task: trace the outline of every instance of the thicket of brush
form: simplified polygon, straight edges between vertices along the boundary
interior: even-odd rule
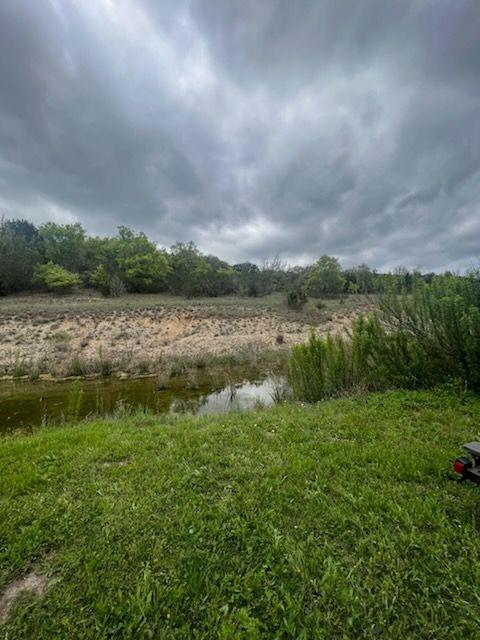
[[[307,344],[295,346],[292,351],[289,370],[294,396],[298,399],[314,402],[351,390],[375,390],[391,388],[411,388],[430,387],[447,382],[458,382],[473,390],[480,390],[480,273],[476,272],[463,277],[450,275],[434,277],[430,285],[420,280],[414,283],[411,294],[385,293],[380,302],[380,312],[369,318],[358,318],[348,337],[331,337],[323,338],[312,336]]]

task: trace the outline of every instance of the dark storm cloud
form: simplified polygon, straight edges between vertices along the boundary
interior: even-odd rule
[[[7,215],[27,216],[34,220],[82,221],[91,233],[112,233],[118,223],[144,230],[163,244],[193,238],[201,248],[233,261],[249,258],[259,260],[279,252],[284,259],[308,261],[325,252],[339,256],[346,264],[364,261],[381,268],[402,264],[424,268],[469,267],[479,255],[475,240],[480,230],[480,6],[476,0],[427,1],[279,0],[213,2],[209,0],[35,0],[4,0],[0,4],[0,210]]]

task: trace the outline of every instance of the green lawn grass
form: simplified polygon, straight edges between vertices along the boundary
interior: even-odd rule
[[[136,416],[118,421],[102,420],[0,439],[0,592],[14,579],[33,570],[48,575],[49,586],[42,596],[25,595],[16,604],[0,633],[10,639],[139,638],[290,638],[300,639],[331,638],[440,639],[480,637],[480,487],[456,482],[450,472],[451,459],[460,453],[461,443],[480,437],[480,398],[446,392],[396,392],[335,401],[309,407],[287,404],[263,411],[206,418]]]

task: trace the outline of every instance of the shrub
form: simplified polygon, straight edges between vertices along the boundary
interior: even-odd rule
[[[110,289],[109,295],[112,297],[122,297],[126,292],[126,286],[119,276],[118,277],[115,273],[110,279],[109,287]]]
[[[68,332],[64,331],[58,331],[48,336],[48,340],[49,339],[55,342],[66,342],[71,341],[72,337]]]
[[[66,293],[70,291],[76,286],[80,284],[80,279],[78,274],[69,271],[63,267],[52,262],[49,262],[45,264],[38,264],[35,268],[33,279],[33,282],[44,286],[49,291],[60,293]]]
[[[297,310],[301,310],[307,301],[307,295],[303,289],[291,289],[287,294],[287,305],[290,309]]]
[[[110,275],[105,268],[104,265],[99,265],[91,277],[90,282],[97,288],[98,288],[105,297],[122,297],[126,292],[126,286],[117,274]]]
[[[88,372],[88,367],[86,362],[81,358],[79,354],[75,354],[72,359],[66,371],[65,370],[65,375],[70,376],[75,376],[80,377],[86,375]]]
[[[289,374],[295,398],[316,401],[356,388],[372,390],[399,387],[407,388],[430,387],[444,382],[459,381],[466,387],[480,391],[480,281],[477,272],[467,277],[439,276],[433,278],[430,285],[420,280],[413,284],[412,295],[391,293],[384,296],[381,302],[381,312],[368,319],[360,318],[354,323],[350,337],[344,338],[340,336],[323,338],[312,336],[307,344],[294,346],[289,365]]]

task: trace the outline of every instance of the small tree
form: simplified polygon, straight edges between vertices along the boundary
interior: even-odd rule
[[[5,295],[14,292],[28,289],[31,284],[35,265],[41,260],[40,249],[40,241],[38,232],[34,225],[24,220],[8,220],[0,219],[0,295]]]
[[[324,295],[333,295],[341,293],[344,288],[345,280],[343,276],[340,264],[337,258],[325,255],[324,254],[316,263],[310,267],[306,280],[307,284],[307,293],[312,296],[317,297]]]
[[[39,227],[39,232],[43,245],[45,259],[61,266],[68,270],[75,271],[82,271],[86,267],[85,244],[85,231],[80,223],[62,225],[52,222],[48,222]]]
[[[200,252],[193,242],[185,243],[178,242],[171,247],[171,252],[170,256],[172,268],[169,278],[171,293],[184,295],[189,298],[199,295],[205,295],[207,287],[207,283],[212,271],[212,267],[206,258]]]
[[[52,262],[49,262],[45,264],[39,264],[35,267],[33,279],[34,283],[42,285],[49,291],[57,293],[66,293],[71,291],[76,286],[80,284],[80,277],[75,273],[71,272],[59,265]]]
[[[91,284],[100,290],[101,293],[106,297],[120,297],[125,294],[126,288],[123,282],[117,274],[109,275],[104,265],[102,264],[97,267],[90,279]]]
[[[170,261],[166,252],[158,250],[156,244],[150,241],[144,233],[135,233],[127,227],[121,225],[118,229],[118,237],[114,239],[113,244],[115,267],[115,272],[121,281],[125,283],[128,290],[133,292],[148,291],[158,291],[166,288],[166,278],[170,271]]]

